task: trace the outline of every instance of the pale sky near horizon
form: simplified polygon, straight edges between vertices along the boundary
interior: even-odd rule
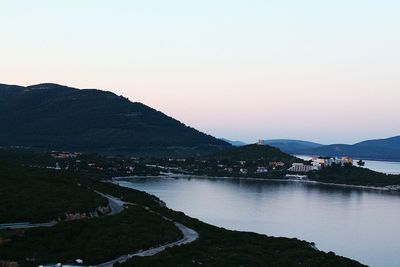
[[[168,1],[156,0],[140,1],[66,0],[62,1],[42,0],[29,1],[13,0],[0,0],[1,13],[0,20],[0,83],[26,85],[44,82],[52,82],[80,88],[98,88],[112,91],[133,101],[140,101],[204,132],[234,140],[254,141],[260,138],[293,138],[326,143],[352,143],[366,139],[400,135],[400,2],[393,0],[270,0],[238,0]]]

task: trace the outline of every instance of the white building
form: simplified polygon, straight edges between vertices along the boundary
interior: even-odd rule
[[[268,171],[269,170],[265,167],[258,167],[256,171],[256,173],[267,173]]]
[[[314,170],[318,170],[318,167],[311,165],[306,165],[302,163],[293,163],[291,167],[287,170],[290,172],[295,172],[300,173],[309,172]]]
[[[311,161],[312,165],[320,169],[324,167],[329,167],[335,164],[343,166],[349,164],[349,165],[353,165],[353,161],[352,159],[348,157],[337,158],[329,157],[331,158],[314,157]]]
[[[263,139],[259,139],[257,143],[257,145],[265,145],[265,140]]]

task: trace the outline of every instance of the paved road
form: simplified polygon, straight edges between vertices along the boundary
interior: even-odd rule
[[[179,246],[193,242],[199,238],[199,234],[195,231],[158,213],[153,211],[148,207],[143,207],[150,212],[157,214],[166,220],[173,222],[176,226],[183,234],[183,238],[177,241],[167,244],[141,251],[126,255],[121,256],[116,259],[100,264],[93,266],[96,267],[112,267],[116,263],[121,263],[126,261],[136,256],[141,257],[145,257],[152,256],[161,252],[168,248]],[[123,211],[126,204],[133,204],[125,202],[118,198],[96,191],[95,192],[104,197],[108,199],[109,205],[111,209],[110,215],[114,215],[119,213]],[[47,223],[31,224],[28,222],[20,223],[4,224],[0,224],[0,230],[5,229],[19,229],[41,227],[51,227],[57,224],[57,221],[53,221]]]
[[[155,255],[165,250],[165,249],[173,247],[191,243],[198,239],[199,235],[196,231],[176,222],[174,223],[182,233],[184,237],[178,241],[145,250],[131,254],[121,256],[115,259],[98,265],[94,265],[94,267],[112,267],[116,263],[122,263],[136,256],[141,257],[146,257]]]
[[[13,223],[4,224],[0,224],[0,230],[11,229],[26,229],[30,228],[47,227],[51,227],[55,226],[58,222],[59,221],[52,221],[50,222],[33,224],[29,222]],[[94,191],[104,197],[108,200],[111,211],[108,215],[114,215],[119,213],[123,211],[125,202],[124,202],[117,198],[112,196],[101,193],[102,192]]]
[[[47,227],[52,227],[54,226],[59,222],[55,221],[51,221],[53,222],[32,224],[28,222],[22,223],[16,223],[4,224],[0,224],[0,230],[9,229],[24,229],[28,228]]]
[[[102,193],[98,191],[94,191],[98,194],[108,199],[109,205],[111,209],[111,213],[107,215],[114,215],[119,213],[123,211],[124,209],[124,205],[127,204],[127,203],[123,201],[118,198]]]
[[[175,222],[174,223],[183,234],[184,236],[181,240],[155,248],[150,249],[140,252],[133,254],[133,256],[137,256],[142,257],[152,256],[159,253],[159,252],[163,251],[167,248],[184,245],[184,244],[188,244],[197,240],[199,236],[197,232],[179,223]]]
[[[173,247],[191,243],[198,239],[200,235],[196,231],[170,219],[158,213],[153,211],[148,207],[143,207],[150,212],[157,214],[166,220],[173,222],[176,226],[183,234],[183,238],[177,241],[163,245],[157,247],[144,250],[121,256],[113,260],[93,266],[96,267],[112,267],[116,263],[122,263],[136,256],[141,257],[146,257],[155,255],[165,250],[165,249]],[[97,192],[103,196],[108,198],[110,202],[113,201],[115,205],[119,205],[123,210],[125,204],[132,204],[124,202],[117,198]]]

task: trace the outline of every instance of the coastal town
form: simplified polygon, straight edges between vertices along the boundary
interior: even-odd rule
[[[325,167],[331,167],[332,165],[347,166],[345,165],[351,166],[353,165],[353,161],[354,160],[349,157],[343,157],[339,158],[335,157],[312,157],[312,159],[306,163],[293,163],[292,165],[288,170],[289,172],[302,173],[306,173],[312,171],[318,171]]]
[[[146,157],[110,156],[70,152],[60,152],[54,151],[49,154],[51,160],[46,162],[47,165],[40,164],[32,165],[41,168],[53,169],[57,171],[66,170],[87,175],[101,179],[108,179],[112,176],[115,180],[133,177],[199,177],[242,178],[303,181],[352,186],[368,189],[377,189],[387,191],[400,191],[399,176],[376,172],[363,167],[365,162],[361,160],[355,160],[349,157],[329,157],[325,156],[301,158],[289,155],[260,141],[255,144],[232,148],[228,153],[211,156],[187,157],[160,157],[156,158]],[[367,182],[364,177],[372,177]]]
[[[280,178],[285,177],[303,179],[307,179],[307,174],[311,172],[317,172],[327,167],[338,166],[353,166],[353,159],[349,157],[313,157],[308,160],[304,160],[290,156],[290,159],[276,157],[276,160],[267,160],[261,153],[259,157],[249,159],[244,156],[238,159],[210,157],[181,157],[177,158],[173,157],[159,158],[116,156],[101,156],[94,154],[87,154],[74,152],[58,151],[53,151],[49,154],[52,159],[51,164],[45,167],[49,169],[79,171],[115,176],[148,176],[171,175],[192,175],[201,176],[205,175],[212,176],[269,178],[273,177]],[[254,147],[268,148],[264,140],[260,140],[254,145],[250,145]],[[361,167],[364,163],[360,161],[356,163]],[[244,147],[242,149],[248,149]]]

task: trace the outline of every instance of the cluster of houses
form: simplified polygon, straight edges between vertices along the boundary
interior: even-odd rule
[[[335,164],[336,165],[344,166],[347,165],[353,165],[353,159],[352,159],[348,157],[335,158],[333,157],[316,157],[312,158],[311,162],[313,166],[317,166],[320,169],[324,167],[329,167]]]
[[[268,167],[260,166],[262,167],[257,167],[256,173],[260,174],[261,173],[266,173],[270,170],[282,169],[285,165],[285,163],[281,162],[269,162],[269,169]]]
[[[260,174],[267,173],[271,170],[282,169],[285,165],[285,163],[281,162],[270,162],[269,165],[269,167],[265,166],[258,166],[256,170],[255,171],[256,174]],[[244,168],[240,168],[239,171],[243,174],[248,174],[248,169]],[[231,173],[233,172],[233,168],[225,168],[224,170],[229,172]],[[246,162],[244,161],[240,161],[238,162],[242,165],[245,165]]]
[[[50,153],[51,157],[52,157],[56,159],[60,159],[77,158],[80,154],[81,153],[71,152],[65,152],[53,151]]]
[[[337,158],[335,157],[313,157],[310,161],[311,164],[297,163],[293,163],[291,167],[287,170],[290,172],[304,173],[312,171],[316,171],[320,170],[325,167],[329,167],[333,165],[341,165],[339,166],[353,165],[353,159],[346,157]]]
[[[303,163],[293,163],[291,167],[287,170],[290,172],[300,173],[304,173],[316,170],[318,170],[318,167],[316,166],[311,165],[307,165]]]
[[[286,164],[280,161],[270,162],[267,164],[261,164],[257,166],[248,166],[247,162],[243,160],[237,162],[232,166],[220,163],[219,160],[217,165],[205,166],[212,171],[215,169],[218,171],[222,170],[227,173],[230,174],[238,172],[241,174],[246,175],[250,173],[261,175],[274,170],[286,170],[292,173],[307,173],[313,171],[317,171],[329,166],[336,165],[344,166],[347,165],[353,165],[353,159],[346,157],[336,158],[338,157],[314,157],[306,163],[293,163],[291,167],[287,169]],[[183,158],[179,159],[169,158],[168,161],[174,163],[173,166],[164,167],[159,164],[145,164],[144,168],[155,168],[167,173],[189,173],[192,171],[196,172],[203,167],[201,164],[207,164],[208,160],[198,160],[198,162],[192,163],[187,163],[187,160]],[[129,161],[125,162],[122,160],[123,163],[114,164],[105,166],[99,166],[94,162],[86,162],[88,168],[104,171],[116,172],[120,171],[129,174],[134,174],[136,171],[136,166],[131,165]],[[55,159],[74,159],[77,163],[81,163],[80,154],[75,152],[64,152],[52,151],[51,156]],[[53,166],[46,167],[50,169],[61,170],[62,168],[58,162]],[[260,140],[256,143],[259,145],[265,145],[265,140]],[[80,216],[75,214],[70,216],[73,219]],[[141,162],[135,158],[131,158],[136,163]],[[64,169],[69,169],[69,162]],[[81,164],[84,169],[85,164]]]

